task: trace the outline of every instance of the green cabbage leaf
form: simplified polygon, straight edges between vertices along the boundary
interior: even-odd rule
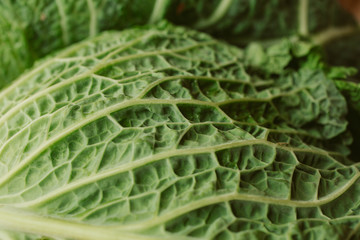
[[[244,50],[218,41],[204,34],[163,23],[156,26],[106,33],[74,45],[41,62],[0,93],[0,238],[5,239],[225,239],[353,239],[359,238],[360,214],[360,194],[359,165],[347,158],[351,141],[345,118],[347,106],[344,98],[337,89],[334,82],[324,70],[307,67],[298,48],[289,41],[285,52],[283,47],[274,47],[265,51],[255,44]]]

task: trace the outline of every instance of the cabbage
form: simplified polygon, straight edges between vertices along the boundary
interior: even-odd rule
[[[216,40],[205,34],[163,23],[155,26],[105,33],[72,46],[39,63],[0,93],[0,238],[5,239],[244,239],[358,239],[360,192],[359,165],[346,158],[351,137],[346,131],[346,102],[325,70],[307,67],[306,62],[311,61],[299,53],[300,46],[287,41],[266,50],[255,44],[244,50]]]
[[[335,0],[320,0],[308,2],[308,0],[251,0],[225,0],[221,1],[167,0],[75,0],[1,0],[0,5],[0,75],[0,88],[20,75],[38,59],[88,37],[94,37],[100,32],[111,29],[122,29],[137,25],[157,22],[162,19],[167,19],[174,23],[185,25],[207,32],[233,43],[242,45],[255,41],[270,41],[282,37],[288,37],[293,38],[299,35],[312,39],[317,43],[329,40],[329,32],[334,33],[336,38],[342,35],[357,31],[354,20],[340,8]],[[336,56],[337,62],[333,60],[334,54],[330,53],[329,58],[331,63],[354,66],[354,58],[339,60],[344,59]],[[345,44],[352,46],[351,50],[344,51],[340,49],[334,52],[350,56],[357,47],[356,44]],[[341,31],[344,26],[346,31]],[[330,39],[335,37],[330,34]],[[360,68],[359,64],[355,65]]]

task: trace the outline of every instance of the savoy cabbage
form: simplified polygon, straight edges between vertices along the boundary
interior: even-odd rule
[[[1,0],[0,8],[0,88],[14,81],[0,92],[0,240],[132,239],[360,239],[360,182],[359,177],[360,133],[358,125],[360,118],[360,85],[354,72],[359,68],[359,29],[351,16],[341,9],[336,0],[217,0],[213,1],[191,0]],[[209,33],[213,36],[169,24],[162,19]],[[214,36],[242,48],[216,40]],[[121,32],[113,31],[100,33],[107,30],[129,29]],[[139,27],[148,23],[158,24]]]
[[[305,43],[285,41],[266,49],[255,43],[244,50],[216,40],[206,34],[163,23],[157,25],[118,32],[108,32],[74,45],[39,63],[2,92],[0,96],[0,230],[0,238],[6,239],[149,239],[358,239],[360,222],[360,194],[359,165],[347,158],[351,141],[346,122],[346,101],[337,89],[328,69],[309,67],[311,51]]]
[[[37,60],[54,51],[89,37],[93,37],[105,30],[118,30],[137,25],[157,22],[162,19],[166,19],[176,24],[184,25],[210,33],[217,37],[239,45],[243,45],[255,41],[272,42],[282,37],[295,38],[299,36],[307,38],[317,44],[327,43],[330,39],[339,39],[336,43],[328,43],[328,61],[333,64],[356,66],[360,69],[360,63],[354,56],[360,53],[356,38],[352,38],[352,33],[358,32],[355,22],[334,0],[219,0],[212,1],[198,0],[93,0],[1,0],[0,5],[0,56],[0,88],[12,81]],[[344,40],[344,34],[349,38]],[[348,46],[345,51],[343,45]],[[337,56],[340,51],[342,56]]]

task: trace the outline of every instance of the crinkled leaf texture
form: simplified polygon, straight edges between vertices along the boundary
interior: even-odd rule
[[[57,239],[301,239],[341,239],[356,237],[359,220],[360,189],[358,166],[344,158],[348,138],[344,135],[346,104],[333,83],[320,70],[288,70],[281,74],[264,79],[248,70],[249,66],[244,65],[246,55],[241,49],[219,42],[204,34],[164,24],[152,27],[105,33],[93,39],[77,44],[40,64],[3,91],[0,98],[0,221],[1,236],[5,239],[38,239],[42,236]]]
[[[310,5],[305,3],[309,0],[251,0],[216,0],[212,1],[200,0],[100,0],[15,0],[0,0],[0,7],[0,77],[0,89],[20,75],[38,59],[65,47],[89,37],[93,37],[104,30],[120,30],[134,26],[157,22],[163,19],[167,19],[176,24],[186,25],[215,35],[220,38],[241,44],[245,44],[250,42],[297,35],[306,35],[321,32],[329,28],[355,25],[351,16],[341,9],[335,0],[312,1]]]

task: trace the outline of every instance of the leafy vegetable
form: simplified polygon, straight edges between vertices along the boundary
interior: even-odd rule
[[[312,1],[310,5],[307,0],[255,0],[251,1],[245,0],[202,1],[186,0],[149,0],[145,1],[135,0],[79,0],[75,1],[63,0],[1,0],[0,5],[0,31],[3,33],[0,38],[0,88],[14,79],[41,57],[88,37],[93,37],[101,31],[112,29],[123,29],[132,26],[153,23],[165,18],[175,23],[189,26],[212,34],[219,38],[242,45],[255,41],[269,41],[275,38],[301,36],[312,37],[320,32],[327,33],[328,29],[336,31],[345,27],[345,33],[356,31],[354,20],[340,8],[335,0],[322,0]],[[327,39],[328,35],[319,35]],[[315,40],[324,40],[322,37]]]
[[[254,45],[245,51],[215,40],[207,35],[162,23],[156,26],[106,33],[73,46],[42,62],[15,82],[0,95],[0,220],[1,237],[13,239],[37,239],[42,236],[57,239],[294,239],[349,239],[358,237],[360,192],[359,165],[346,159],[348,143],[352,140],[346,132],[346,102],[335,86],[322,70],[309,68],[304,64],[293,64],[297,60],[290,42],[286,51],[279,47],[266,50]],[[276,61],[278,68],[260,67]],[[255,52],[262,52],[262,58],[255,58]],[[291,58],[287,63],[284,59],[286,55]]]

